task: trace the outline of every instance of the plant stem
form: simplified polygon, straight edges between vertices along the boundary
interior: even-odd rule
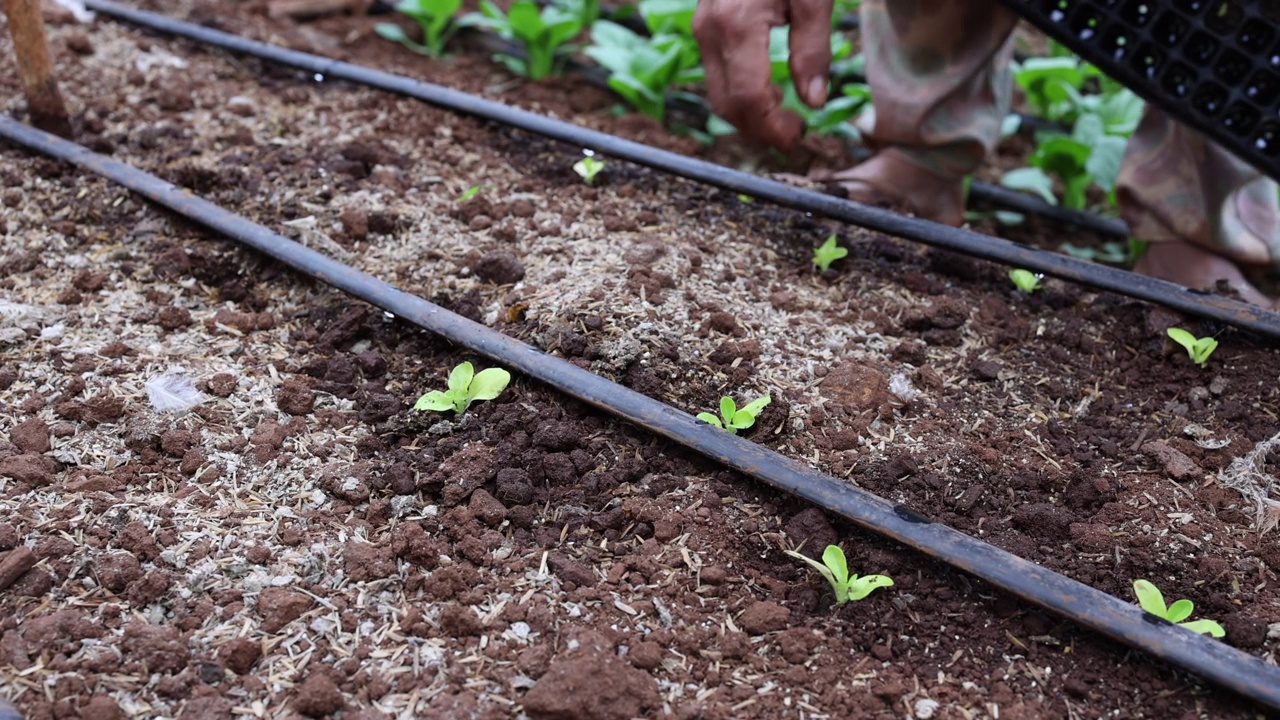
[[[7,16],[24,93],[28,102],[32,124],[36,127],[69,139],[74,137],[69,117],[54,77],[41,14],[39,0],[4,0],[4,11]]]

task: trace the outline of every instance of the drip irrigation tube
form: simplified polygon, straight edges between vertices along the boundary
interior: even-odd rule
[[[0,137],[103,176],[189,219],[271,257],[285,265],[539,381],[585,403],[637,425],[860,526],[911,547],[1085,627],[1195,673],[1269,707],[1280,709],[1280,671],[1258,658],[1162,620],[1134,605],[1051,571],[855,487],[598,376],[476,322],[471,321],[279,235],[139,169],[5,117],[0,117]]]
[[[326,79],[339,79],[408,96],[436,106],[483,118],[678,176],[796,209],[904,238],[1118,293],[1280,338],[1280,314],[1226,297],[1193,291],[1176,284],[1097,264],[1053,252],[852,202],[641,144],[418,80],[265,43],[120,5],[109,0],[86,0],[86,8],[143,27],[304,70]]]

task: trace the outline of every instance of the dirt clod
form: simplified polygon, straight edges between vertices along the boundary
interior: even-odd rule
[[[660,702],[657,683],[650,675],[629,665],[615,653],[611,644],[595,633],[584,633],[578,640],[577,648],[555,658],[546,672],[524,697],[524,710],[535,720],[626,720],[643,715],[646,709],[657,707]]]
[[[328,672],[321,670],[314,670],[297,687],[291,706],[298,712],[308,717],[318,718],[328,716],[341,710],[345,704],[343,695]]]
[[[780,630],[786,627],[791,615],[791,610],[771,601],[757,601],[748,607],[737,619],[737,623],[743,630],[752,635],[760,635]]]

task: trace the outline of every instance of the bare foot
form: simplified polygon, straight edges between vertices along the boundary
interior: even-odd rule
[[[1238,292],[1242,300],[1271,309],[1276,308],[1276,302],[1261,292],[1247,280],[1239,267],[1230,260],[1188,242],[1175,240],[1171,241],[1152,242],[1134,267],[1135,271],[1150,276],[1174,282],[1193,289],[1210,289],[1222,280]]]
[[[875,205],[902,205],[917,216],[956,227],[963,223],[963,180],[942,178],[909,161],[899,152],[890,148],[849,169],[833,173],[812,174],[811,179],[837,184],[848,193],[849,198],[857,202]]]

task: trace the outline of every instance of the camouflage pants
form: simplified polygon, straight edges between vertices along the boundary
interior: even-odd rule
[[[960,178],[974,170],[999,141],[1001,123],[1010,108],[1012,33],[1018,17],[993,0],[862,0],[862,39],[875,110],[864,135],[871,148],[895,147],[916,164],[944,178]],[[1121,213],[1135,236],[1148,241],[1187,240],[1242,264],[1280,266],[1280,214],[1275,183],[1203,137],[1150,106],[1128,147],[1117,187]]]

